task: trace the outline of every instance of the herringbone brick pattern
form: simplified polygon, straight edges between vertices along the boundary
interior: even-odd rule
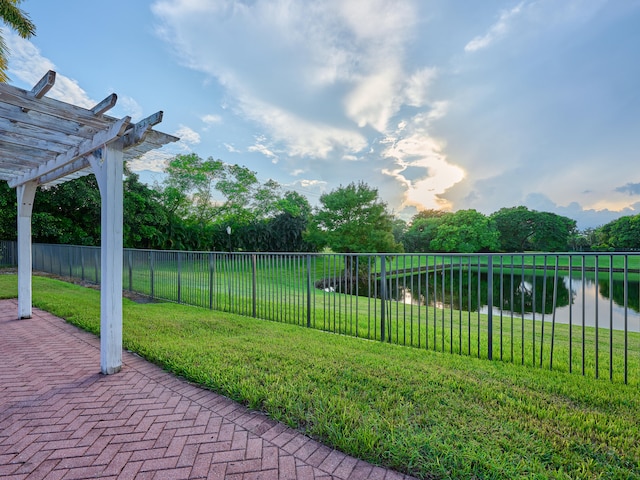
[[[34,308],[32,319],[17,320],[17,301],[0,299],[0,479],[82,479],[86,478],[145,479],[400,479],[409,477],[371,465],[326,447],[289,428],[217,394],[200,388],[167,373],[132,354],[125,352],[123,369],[119,374],[104,376],[99,373],[99,339],[47,313]]]

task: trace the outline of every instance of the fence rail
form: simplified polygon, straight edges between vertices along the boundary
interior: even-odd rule
[[[560,253],[468,255],[424,254],[377,255],[245,253],[164,251],[124,249],[123,288],[154,299],[182,303],[364,338],[420,348],[606,378],[618,382],[640,385],[640,253]],[[33,249],[33,269],[96,283],[100,280],[100,247],[34,244]],[[11,242],[0,242],[0,265],[16,257]]]

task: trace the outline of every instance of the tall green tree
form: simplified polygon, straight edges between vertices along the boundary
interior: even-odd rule
[[[243,224],[250,223],[252,219],[273,216],[277,213],[277,203],[282,198],[281,186],[271,179],[262,184],[258,179],[256,173],[244,166],[228,164],[210,157],[206,160],[194,153],[186,155],[178,155],[169,162],[165,171],[167,177],[163,186],[163,193],[168,210],[184,219],[202,224],[221,221]]]
[[[0,0],[0,16],[5,24],[17,32],[20,37],[27,39],[35,35],[36,28],[28,16],[19,6],[22,0]],[[4,38],[0,35],[0,82],[8,82],[7,72],[8,66],[8,50]]]
[[[492,214],[491,218],[500,234],[500,249],[506,252],[515,252],[529,250],[531,246],[530,240],[536,232],[536,223],[535,219],[536,215],[536,211],[530,211],[526,206],[519,206],[517,207],[503,208]]]
[[[537,251],[567,251],[572,239],[577,231],[577,224],[575,220],[550,212],[537,212],[535,219],[536,229],[534,234],[531,239],[531,249]]]
[[[170,160],[165,170],[167,177],[164,183],[163,196],[165,206],[171,215],[176,215],[182,219],[189,220],[203,224],[212,220],[216,216],[215,204],[213,200],[214,186],[223,179],[224,163],[220,160],[215,160],[211,157],[205,160],[194,153],[186,155],[179,155]]]
[[[86,245],[98,245],[100,240],[101,201],[98,186],[94,175],[89,175],[47,188],[38,190],[35,196],[32,217],[33,242],[46,243]]]
[[[523,206],[508,208],[502,208],[490,216],[500,233],[500,250],[509,252],[533,250],[538,251],[562,251],[567,250],[575,237],[577,229],[575,220],[549,212],[539,212]]]
[[[640,214],[632,216],[623,216],[597,229],[597,236],[599,239],[599,248],[609,250],[619,250],[640,249]]]
[[[456,212],[442,217],[437,227],[436,236],[430,241],[430,249],[434,251],[464,253],[469,253],[495,251],[499,248],[499,233],[489,218],[473,209],[469,209]]]
[[[166,242],[165,234],[168,223],[168,213],[161,202],[160,193],[141,182],[138,175],[132,172],[128,172],[123,185],[123,246],[129,248],[162,248]]]
[[[390,253],[401,251],[402,247],[393,238],[393,218],[387,210],[387,205],[379,199],[377,190],[362,182],[340,187],[320,197],[320,206],[316,212],[314,218],[313,227],[309,237],[313,243],[327,245],[335,252],[343,253],[386,252]]]
[[[4,181],[0,181],[0,240],[15,240],[17,235],[17,198],[15,189],[9,187],[8,183]]]
[[[410,225],[403,237],[404,250],[407,252],[427,252],[431,251],[431,242],[436,236],[438,227],[442,222],[445,217],[452,215],[452,213],[438,210],[429,209],[420,212],[413,216],[411,220]]]

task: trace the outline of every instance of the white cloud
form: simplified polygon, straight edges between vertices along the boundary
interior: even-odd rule
[[[217,78],[235,100],[235,107],[242,116],[261,125],[290,156],[317,156],[324,158],[332,152],[342,151],[357,152],[367,146],[367,141],[358,129],[368,125],[382,132],[403,101],[404,78],[401,64],[407,39],[416,19],[413,1],[374,0],[344,2],[340,0],[327,0],[319,2],[291,2],[284,0],[260,0],[250,3],[228,1],[215,3],[190,0],[161,0],[151,8],[161,22],[157,31],[177,51],[177,57],[188,66]],[[411,92],[413,104],[423,97],[424,70],[414,76]]]
[[[214,114],[208,114],[201,117],[201,120],[208,126],[222,123],[222,118],[220,115]]]
[[[398,65],[388,65],[386,68],[367,76],[357,83],[352,91],[345,100],[346,113],[361,128],[368,125],[380,132],[384,132],[391,117],[397,113],[401,104],[401,98],[398,93],[398,85],[401,81],[402,71]]]
[[[116,112],[122,112],[122,116],[129,116],[131,117],[133,122],[136,122],[142,119],[144,114],[144,111],[142,107],[136,100],[131,97],[123,95],[124,96],[118,95],[118,100],[117,104],[116,109],[113,114],[117,116],[121,116],[116,114]]]
[[[351,129],[340,128],[303,118],[275,106],[262,103],[256,99],[243,98],[241,101],[245,112],[251,119],[263,125],[269,132],[275,141],[283,144],[287,154],[292,157],[313,157],[326,158],[331,153],[340,148],[350,152],[358,152],[368,144],[366,138],[360,133]]]
[[[383,173],[395,179],[404,187],[404,199],[398,209],[414,206],[418,208],[451,209],[452,205],[443,198],[442,194],[459,182],[464,178],[465,173],[463,169],[448,162],[445,156],[441,153],[442,147],[438,142],[417,128],[413,134],[399,139],[383,151],[383,157],[395,159],[395,165],[387,169],[383,169]]]
[[[486,34],[476,37],[466,44],[465,49],[466,52],[474,52],[486,48],[506,34],[510,27],[510,23],[522,10],[524,3],[523,1],[509,10],[503,11],[496,23],[492,25]]]
[[[174,157],[176,154],[173,149],[165,147],[165,148],[153,150],[144,154],[140,157],[129,161],[127,165],[130,170],[134,172],[146,171],[150,171],[159,173],[163,173],[169,160]]]
[[[241,153],[241,151],[236,148],[232,145],[228,143],[225,143],[223,144],[227,151],[231,153]]]
[[[437,72],[436,68],[421,68],[408,77],[406,82],[406,86],[404,90],[404,96],[408,105],[416,107],[422,107],[428,104],[429,88],[436,76]]]
[[[199,144],[201,140],[200,135],[195,131],[189,127],[182,125],[180,125],[178,129],[175,133],[175,136],[180,137],[180,142],[181,142],[187,145],[192,145]]]
[[[594,99],[585,86],[609,75],[589,75],[594,69],[584,68],[584,75],[571,77],[570,65],[589,66],[595,61],[601,23],[603,0],[568,0],[560,5],[554,0],[517,0],[489,20],[493,7],[474,3],[452,21],[454,8],[411,0],[319,0],[315,1],[259,0],[250,1],[158,0],[153,5],[160,35],[174,49],[177,61],[207,76],[206,80],[221,85],[223,99],[201,107],[210,111],[220,105],[247,130],[225,146],[229,152],[255,152],[279,164],[271,169],[291,180],[291,176],[332,186],[361,179],[377,187],[391,208],[475,208],[489,212],[523,202],[527,195],[538,191],[562,206],[573,197],[587,208],[622,206],[630,200],[614,188],[622,184],[618,178],[607,183],[611,189],[577,197],[578,184],[583,191],[599,174],[582,175],[557,167],[567,159],[584,166],[585,144],[593,142],[598,130],[593,127],[600,117],[595,109],[586,111],[584,98]],[[625,79],[601,88],[612,97],[635,76],[632,71]],[[484,23],[482,33],[469,41],[468,27]],[[490,48],[499,42],[510,47],[507,53]],[[580,123],[584,130],[571,137],[570,132]],[[574,48],[582,42],[591,48],[579,51]],[[255,129],[265,135],[259,139],[251,138]],[[467,55],[457,55],[464,43]],[[607,150],[594,165],[602,165]],[[469,55],[486,49],[486,56]],[[626,90],[628,99],[634,99],[633,90]],[[628,152],[637,151],[630,139]],[[438,43],[451,30],[451,37]],[[606,196],[609,203],[596,202]],[[556,179],[544,175],[552,171]]]
[[[271,159],[272,163],[278,163],[278,155],[271,151],[267,146],[260,142],[260,138],[254,145],[249,147],[248,150],[250,152],[255,152],[260,153],[265,156]]]
[[[318,180],[308,179],[302,179],[293,183],[305,188],[314,187],[325,187],[327,184],[327,182]]]
[[[11,54],[9,58],[9,74],[12,79],[21,81],[30,89],[50,70],[56,70],[55,65],[48,59],[42,56],[39,49],[33,45],[30,41],[23,39],[11,31],[2,28],[2,34]],[[68,103],[86,108],[92,108],[97,102],[89,97],[87,93],[78,85],[77,81],[56,73],[56,80],[52,89],[48,92],[47,96]]]

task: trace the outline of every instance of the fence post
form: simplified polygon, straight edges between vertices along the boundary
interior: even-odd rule
[[[95,283],[99,285],[99,268],[101,268],[99,265],[99,260],[98,256],[99,252],[99,249],[94,249],[94,267]]]
[[[153,300],[155,297],[154,278],[155,274],[154,276],[155,251],[151,250],[149,253],[150,275],[150,295]]]
[[[491,360],[493,359],[493,256],[489,253],[488,260],[487,286],[488,292],[487,291],[488,314],[488,359]]]
[[[311,327],[311,255],[307,253],[307,327]]]
[[[129,283],[128,281],[129,287],[129,291],[131,292],[133,291],[132,280],[132,251],[128,249],[128,255],[127,257],[128,261],[128,265]]]
[[[256,255],[252,253],[252,315],[255,319],[257,316],[257,280],[256,276],[257,274],[256,259]]]
[[[181,252],[177,252],[177,302],[181,304],[181,266],[182,268],[181,262],[182,258],[181,256]]]
[[[214,253],[209,253],[209,309],[213,309],[213,299],[214,279]]]
[[[384,255],[380,256],[381,262],[380,285],[381,306],[380,317],[380,321],[381,341],[385,342],[386,335],[385,331],[386,327],[386,267],[386,259]]]
[[[85,248],[83,247],[80,248],[80,252],[81,272],[81,280],[84,281],[85,279],[85,271],[84,254]]]

